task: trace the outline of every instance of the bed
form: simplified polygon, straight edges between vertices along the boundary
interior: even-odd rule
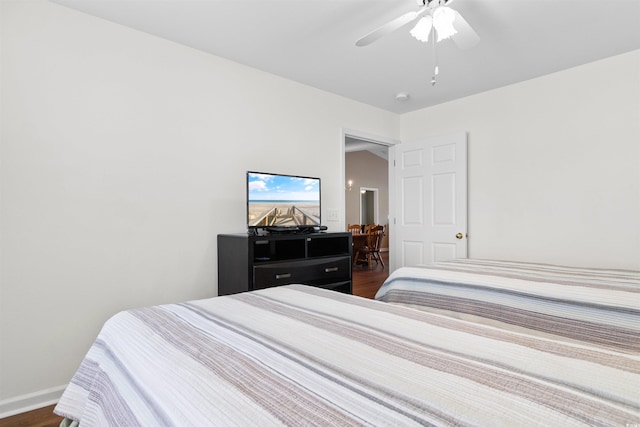
[[[599,425],[624,426],[640,424],[640,272],[567,268],[518,263],[466,260],[395,270],[373,300],[303,285],[291,285],[202,300],[123,311],[107,321],[55,408],[56,413],[85,427],[108,425],[134,426],[361,425],[509,425]]]

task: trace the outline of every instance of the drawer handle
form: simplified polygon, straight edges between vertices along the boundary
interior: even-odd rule
[[[326,269],[325,267],[325,272],[327,273],[339,271],[337,270],[340,268],[336,267],[327,267]]]
[[[286,273],[284,274],[276,274],[275,277],[277,279],[281,279],[290,278],[291,276],[291,274],[290,273]]]

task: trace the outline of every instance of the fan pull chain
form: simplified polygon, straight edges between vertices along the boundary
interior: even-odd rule
[[[438,62],[436,45],[435,34],[435,29],[432,25],[431,32],[431,37],[433,48],[434,68],[434,72],[432,77],[431,84],[433,86],[435,86],[436,82],[436,78],[439,73]]]

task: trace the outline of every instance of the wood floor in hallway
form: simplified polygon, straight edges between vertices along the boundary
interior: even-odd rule
[[[381,264],[377,264],[374,260],[371,266],[361,265],[354,265],[352,271],[352,294],[368,298],[373,298],[380,287],[389,275],[389,252],[381,252],[382,258],[384,265],[384,269]]]

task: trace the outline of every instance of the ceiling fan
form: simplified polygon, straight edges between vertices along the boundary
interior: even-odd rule
[[[459,12],[448,6],[455,0],[417,0],[419,9],[402,15],[361,38],[356,42],[356,46],[366,46],[383,37],[420,18],[410,33],[418,40],[428,43],[430,36],[435,44],[436,34],[438,42],[445,39],[451,38],[460,49],[468,49],[476,45],[480,41],[479,37]]]
[[[425,43],[431,39],[433,47],[434,64],[434,71],[430,85],[435,86],[439,70],[436,49],[436,42],[451,38],[460,49],[468,49],[476,45],[480,41],[479,37],[462,16],[455,10],[447,6],[455,0],[416,0],[420,9],[406,13],[361,38],[356,42],[356,46],[362,47],[370,44],[382,37],[393,32],[419,18],[418,22],[410,32],[413,37]]]

